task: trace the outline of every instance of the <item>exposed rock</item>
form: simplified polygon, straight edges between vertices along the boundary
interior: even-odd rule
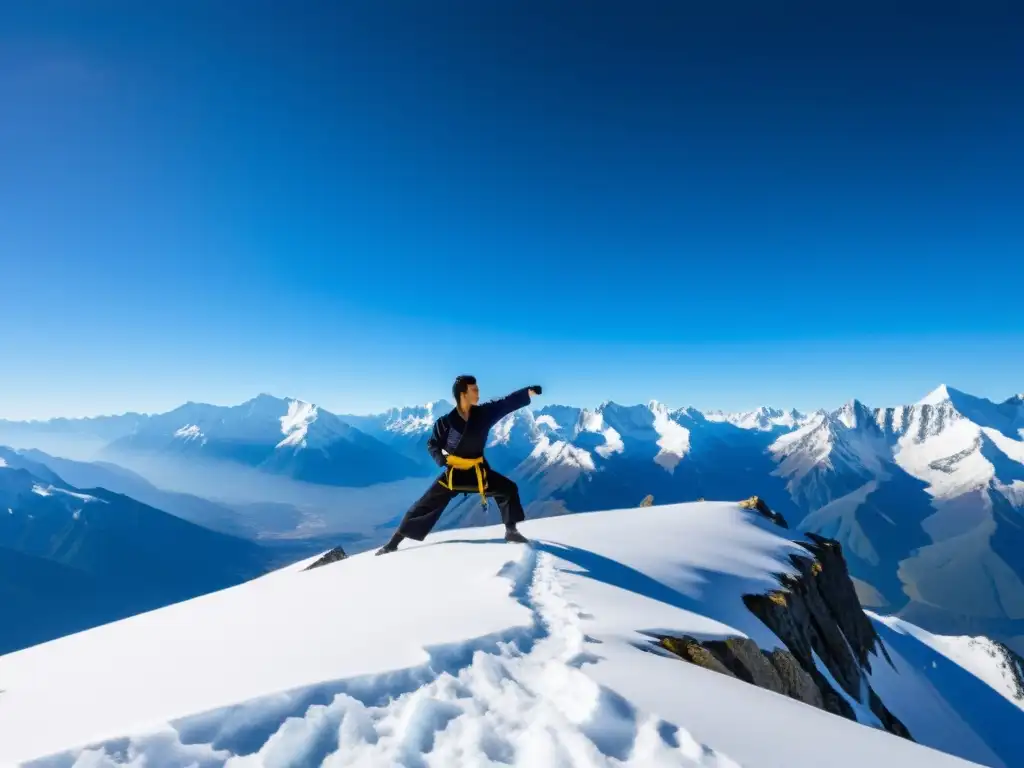
[[[894,734],[912,741],[914,740],[906,726],[893,715],[885,706],[874,690],[869,687],[867,691],[870,709],[879,719],[884,729]]]
[[[709,648],[692,637],[686,636],[679,637],[661,636],[658,643],[667,650],[683,659],[695,664],[731,677],[737,676],[720,661]]]
[[[336,546],[303,570],[309,570],[345,559],[347,555],[341,546]]]
[[[714,642],[711,648],[722,661],[724,665],[735,673],[740,679],[778,693],[786,693],[782,681],[774,667],[756,644],[748,638],[731,638],[727,640]]]
[[[754,510],[781,527],[788,529],[788,523],[782,515],[770,509],[763,499],[757,496],[753,496],[739,503],[742,508]]]
[[[723,641],[700,641],[688,636],[679,637],[661,636],[658,641],[660,646],[683,659],[697,665],[744,681],[822,709],[826,709],[853,718],[853,712],[842,698],[833,692],[832,698],[840,702],[831,708],[825,706],[821,692],[812,678],[789,652],[781,649],[767,653],[756,646],[752,640],[745,638],[733,638]]]
[[[678,638],[659,637],[659,645],[682,658],[839,715],[856,721],[856,714],[848,699],[860,702],[876,716],[886,731],[912,740],[908,729],[889,711],[870,686],[867,675],[871,670],[872,654],[877,664],[879,653],[891,665],[887,651],[861,607],[839,543],[809,533],[803,545],[809,556],[793,555],[790,559],[798,574],[778,576],[782,589],[763,594],[743,596],[744,603],[787,647],[766,652],[747,638],[700,642],[690,637]],[[785,521],[756,496],[741,503],[744,508],[752,509],[786,528]],[[836,690],[814,660],[816,656],[843,692]]]
[[[776,649],[766,654],[780,678],[784,692],[792,698],[808,703],[821,709],[825,708],[821,693],[815,682],[790,652],[782,649]]]
[[[646,495],[639,505],[641,507],[649,507],[653,505],[654,501],[653,495]]]
[[[1002,656],[1000,664],[1013,689],[1013,697],[1019,701],[1024,701],[1024,659],[1009,647],[999,641],[991,640],[992,645],[996,653]]]
[[[871,656],[879,653],[889,662],[888,653],[860,605],[839,543],[809,534],[810,543],[803,544],[813,557],[793,556],[791,560],[799,575],[780,578],[787,594],[784,603],[770,595],[746,595],[744,601],[748,608],[763,621],[786,646],[814,681],[821,694],[826,709],[850,717],[854,716],[850,707],[814,663],[815,654],[848,697],[865,704],[878,717],[884,728],[894,734],[910,738],[908,730],[886,707],[870,687],[866,674],[871,671]]]

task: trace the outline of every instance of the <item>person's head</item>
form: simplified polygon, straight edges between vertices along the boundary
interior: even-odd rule
[[[452,388],[453,396],[457,407],[464,408],[475,405],[479,402],[479,391],[476,378],[470,375],[461,375],[456,378]]]

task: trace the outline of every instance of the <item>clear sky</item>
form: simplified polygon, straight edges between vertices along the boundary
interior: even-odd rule
[[[0,418],[165,410],[190,399],[233,404],[263,391],[308,399],[340,412],[365,412],[444,397],[456,373],[476,373],[487,396],[534,382],[547,386],[544,401],[591,405],[607,399],[741,410],[758,404],[831,408],[854,396],[876,406],[915,401],[940,382],[999,400],[1024,389],[1024,7],[1015,2],[846,3],[672,2],[351,0],[346,2],[37,0],[0,6]]]

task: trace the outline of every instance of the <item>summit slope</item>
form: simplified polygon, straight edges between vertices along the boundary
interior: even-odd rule
[[[523,525],[534,546],[506,545],[495,527],[450,531],[381,558],[364,553],[306,572],[307,560],[251,582],[0,658],[0,763],[111,766],[134,760],[139,764],[218,766],[294,765],[741,766],[768,768],[821,765],[950,768],[974,762],[1008,768],[1016,757],[998,737],[1021,711],[981,681],[969,701],[952,701],[926,670],[900,676],[882,654],[873,658],[871,683],[883,698],[903,701],[893,710],[917,740],[957,753],[958,758],[684,661],[661,649],[653,638],[665,632],[710,641],[746,636],[768,651],[783,643],[744,606],[743,595],[777,591],[780,574],[794,574],[793,555],[806,554],[801,537],[734,503],[700,503],[614,510],[532,521]]]

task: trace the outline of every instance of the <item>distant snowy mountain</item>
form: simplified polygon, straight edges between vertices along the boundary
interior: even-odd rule
[[[21,456],[49,469],[75,487],[100,488],[124,495],[203,527],[233,536],[252,537],[258,530],[246,516],[224,505],[194,495],[170,492],[159,489],[139,474],[113,464],[100,462],[82,462],[51,456],[41,451],[29,449],[20,451]]]
[[[0,433],[6,430],[23,432],[27,434],[51,433],[56,435],[76,434],[107,441],[111,441],[132,433],[149,418],[146,414],[127,413],[122,415],[92,417],[90,418],[55,418],[47,420],[13,421],[0,419]]]
[[[11,451],[0,449],[0,570],[9,576],[0,587],[0,653],[239,583],[266,571],[273,558],[253,543],[207,530],[129,498],[103,489],[82,490],[68,484],[48,468]]]
[[[658,503],[761,496],[792,522],[843,542],[864,604],[898,614],[942,634],[989,634],[1024,652],[1024,395],[996,403],[942,385],[915,404],[879,409],[854,400],[836,410],[807,413],[769,408],[734,414],[672,407],[656,402],[631,406],[607,402],[593,409],[554,405],[514,412],[494,428],[487,454],[496,468],[518,480],[530,517],[634,505],[650,493]],[[315,483],[342,486],[428,476],[436,471],[424,448],[432,422],[452,406],[444,401],[367,416],[336,416],[308,404],[263,396],[233,408],[189,404],[168,414],[145,418],[114,442],[109,451],[216,458]],[[496,512],[470,497],[458,499],[440,523],[443,529],[496,521]],[[382,501],[382,515],[400,516],[404,502],[390,512]]]
[[[488,450],[492,463],[519,481],[524,498],[531,506],[531,514],[589,511],[608,505],[619,506],[634,505],[648,493],[658,501],[667,503],[705,498],[741,498],[760,494],[792,520],[803,516],[786,491],[784,479],[773,476],[776,465],[768,450],[778,431],[737,426],[732,419],[711,419],[692,407],[675,409],[654,401],[645,405],[625,406],[609,401],[592,410],[559,406],[516,412],[495,426]],[[443,521],[444,525],[480,524],[485,519],[478,503],[469,499]]]
[[[64,457],[82,460],[94,459],[103,448],[111,442],[134,431],[149,417],[139,414],[130,413],[125,415],[77,419],[58,418],[42,421],[12,421],[0,419],[0,444],[20,448],[33,448]]]
[[[745,429],[753,429],[769,431],[793,429],[803,425],[812,417],[793,409],[787,411],[763,406],[752,411],[733,413],[718,411],[709,411],[705,413],[706,418],[711,421],[728,422]]]
[[[1005,640],[1020,650],[1024,644],[1024,450],[1020,402],[996,404],[942,386],[913,406],[871,410],[855,402],[780,438],[772,447],[792,496],[811,512],[800,526],[840,539],[850,554],[852,572],[869,584],[866,600],[943,633],[987,633]]]
[[[133,432],[112,442],[104,452],[112,457],[124,454],[142,453],[197,460],[216,460],[233,462],[306,482],[342,486],[364,486],[414,476],[422,471],[417,463],[323,409],[309,403],[262,395],[238,406],[228,407],[191,403],[167,413],[150,417]]]
[[[497,528],[465,529],[381,558],[366,553],[306,571],[315,558],[239,586],[0,658],[0,763],[30,765],[360,765],[679,766],[948,768],[971,765],[1013,768],[1024,758],[1019,736],[1022,710],[1011,689],[1013,678],[985,646],[927,636],[905,622],[865,615],[856,603],[841,555],[830,542],[812,542],[730,502],[626,509],[527,522],[535,546],[505,545]]]
[[[519,481],[531,517],[637,504],[648,493],[660,502],[759,495],[802,528],[839,539],[846,549],[865,604],[893,611],[943,634],[988,633],[1024,652],[1024,401],[1017,396],[998,404],[942,386],[915,405],[875,409],[855,400],[836,410],[808,414],[765,408],[743,414],[703,413],[691,408],[673,409],[656,402],[631,407],[608,402],[592,410],[555,405],[516,412],[494,427],[488,452],[493,464]],[[445,529],[494,521],[495,516],[469,496],[456,502],[440,524]]]
[[[426,439],[435,421],[453,408],[453,404],[445,400],[440,400],[420,406],[393,408],[380,414],[366,416],[354,415],[340,415],[342,420],[385,443],[419,464],[432,470],[435,465],[426,452]]]

